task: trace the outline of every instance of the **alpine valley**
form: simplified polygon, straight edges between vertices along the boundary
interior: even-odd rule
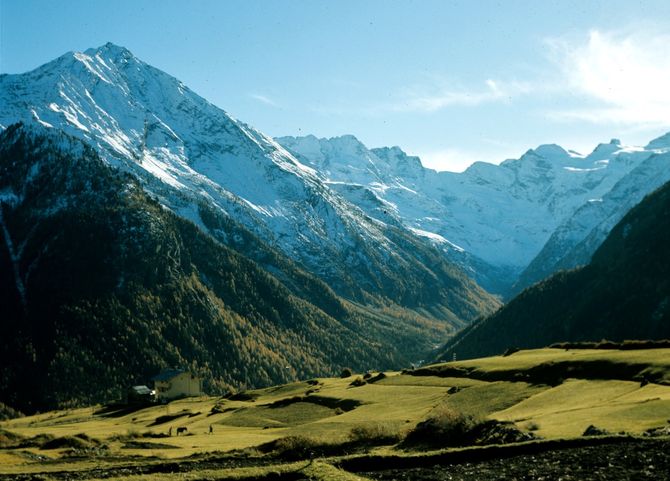
[[[548,346],[552,344],[569,347],[571,343],[606,340],[613,341],[670,339],[670,217],[670,182],[646,197],[619,222],[596,251],[588,265],[568,271],[561,271],[524,291],[496,313],[473,324],[451,339],[437,356],[449,360],[455,356],[470,358],[498,354],[512,347],[516,349]],[[655,379],[655,372],[647,372],[648,379]],[[606,347],[609,342],[600,342],[600,347]],[[636,343],[629,343],[635,349]]]
[[[560,269],[567,269],[585,264],[616,223],[647,194],[670,180],[670,135],[652,141],[645,147],[625,147],[616,139],[598,146],[587,156],[568,151],[557,145],[543,145],[528,151],[518,159],[506,160],[498,166],[477,161],[463,173],[439,172],[423,167],[419,158],[406,155],[399,147],[369,149],[352,136],[328,139],[284,137],[277,140],[302,162],[320,172],[326,183],[372,217],[389,224],[402,225],[419,236],[428,239],[490,292],[508,298]]]
[[[198,96],[180,81],[134,57],[127,49],[108,43],[100,48],[66,54],[30,72],[0,77],[0,295],[2,338],[0,342],[0,401],[26,411],[111,399],[127,386],[144,380],[164,366],[183,366],[204,376],[207,392],[218,393],[250,384],[257,386],[338,372],[346,365],[358,370],[399,368],[425,358],[455,332],[496,311],[504,300],[559,270],[588,263],[615,225],[646,195],[670,180],[670,135],[654,140],[644,147],[626,147],[615,139],[585,156],[546,144],[499,165],[475,163],[462,174],[432,171],[397,147],[369,149],[352,135],[322,140],[312,136],[272,139]]]

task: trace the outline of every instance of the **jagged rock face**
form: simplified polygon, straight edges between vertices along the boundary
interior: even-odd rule
[[[314,170],[299,161],[276,142],[201,98],[176,79],[140,61],[124,48],[109,44],[97,49],[67,54],[33,71],[19,75],[6,75],[0,78],[0,96],[3,106],[0,124],[5,127],[16,121],[32,122],[62,130],[92,145],[106,163],[131,173],[140,180],[144,188],[175,213],[192,221],[224,242],[253,255],[234,232],[213,227],[211,216],[232,219],[271,247],[292,258],[323,279],[339,293],[359,302],[369,302],[371,297],[409,306],[451,311],[452,321],[469,321],[481,313],[478,305],[487,310],[495,307],[496,301],[445,260],[433,256],[434,246],[405,229],[371,218],[324,183]],[[424,264],[426,257],[438,262],[437,266]],[[461,300],[452,294],[460,289],[464,292]],[[407,284],[416,281],[420,284],[415,289]]]
[[[483,286],[492,292],[508,295],[555,272],[558,268],[573,267],[588,260],[614,224],[647,193],[663,183],[670,169],[663,170],[663,160],[657,157],[669,149],[660,139],[643,148],[624,147],[617,139],[599,145],[589,156],[583,156],[554,145],[543,145],[527,152],[518,159],[510,159],[498,166],[477,162],[462,173],[437,172],[423,167],[417,157],[408,156],[399,147],[368,149],[353,136],[322,139],[307,137],[285,137],[276,139],[303,163],[312,167],[325,182],[372,217],[402,226],[440,246],[451,260],[459,264]]]

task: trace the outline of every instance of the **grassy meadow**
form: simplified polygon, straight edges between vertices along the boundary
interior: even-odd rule
[[[290,479],[357,479],[355,475],[337,467],[350,457],[412,458],[453,450],[489,449],[483,444],[538,443],[581,438],[588,426],[597,426],[601,434],[641,436],[648,429],[670,427],[670,349],[611,350],[581,349],[540,349],[481,359],[432,365],[409,372],[388,372],[362,382],[362,376],[316,379],[240,393],[227,398],[213,397],[188,398],[166,404],[141,407],[97,406],[52,412],[0,422],[0,480],[38,472],[43,479],[64,479],[66,474],[77,470],[80,479],[116,479],[146,479],[259,479],[265,476]],[[422,427],[440,425],[443,432],[446,418],[471,430],[492,420],[515,433],[515,438],[494,437],[451,443],[444,433],[444,444],[408,444],[409,434]],[[177,435],[177,427],[188,431]]]

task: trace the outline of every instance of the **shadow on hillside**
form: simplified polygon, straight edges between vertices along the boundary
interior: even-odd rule
[[[125,416],[131,414],[149,407],[153,406],[155,404],[147,403],[140,403],[136,404],[129,405],[125,404],[109,404],[104,406],[98,410],[93,413],[102,417],[117,418]]]
[[[493,371],[480,370],[475,367],[467,367],[442,364],[427,366],[407,373],[414,376],[427,376],[469,378],[486,381],[496,381],[523,382],[553,386],[561,385],[565,379],[572,378],[590,380],[603,380],[644,381],[665,384],[663,370],[655,370],[645,364],[614,362],[607,360],[581,360],[579,361],[568,361],[546,362],[524,369],[500,369]]]

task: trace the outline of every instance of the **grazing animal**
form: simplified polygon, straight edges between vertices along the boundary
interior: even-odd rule
[[[188,432],[188,431],[187,427],[177,427],[176,432],[177,436],[180,434],[184,434]]]

